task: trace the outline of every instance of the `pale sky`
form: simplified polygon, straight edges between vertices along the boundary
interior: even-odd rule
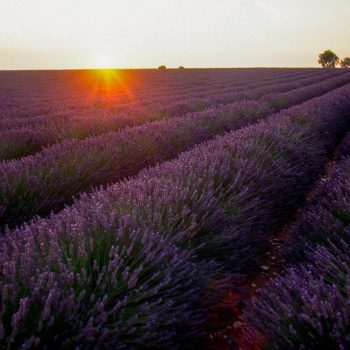
[[[317,66],[317,55],[325,49],[332,49],[341,57],[350,55],[350,0],[0,0],[0,69],[42,69],[110,67],[121,68],[156,67],[164,63],[167,67],[177,67],[181,65],[188,67],[300,66]]]

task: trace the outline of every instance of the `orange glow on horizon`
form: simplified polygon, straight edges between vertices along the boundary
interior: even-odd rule
[[[118,99],[121,103],[126,102],[134,102],[136,98],[133,92],[133,82],[124,70],[112,69],[106,68],[104,69],[97,69],[85,71],[80,80],[80,84],[82,85],[90,91],[89,99],[93,104],[98,103],[108,104],[115,103]]]

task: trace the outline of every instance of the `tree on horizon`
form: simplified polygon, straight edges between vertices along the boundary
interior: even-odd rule
[[[331,50],[325,50],[324,52],[319,54],[318,64],[319,63],[324,68],[335,68],[335,67],[339,62],[339,57]]]
[[[342,68],[350,68],[350,57],[346,57],[342,59],[340,63],[340,64]]]

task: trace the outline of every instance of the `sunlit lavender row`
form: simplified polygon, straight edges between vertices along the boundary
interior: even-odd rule
[[[29,118],[39,116],[48,116],[58,111],[63,112],[79,113],[83,111],[91,116],[97,111],[102,112],[115,109],[119,110],[121,106],[133,104],[142,105],[149,102],[167,98],[171,99],[178,98],[183,99],[184,94],[197,94],[206,96],[213,91],[224,91],[247,83],[257,86],[265,81],[276,79],[282,79],[295,76],[309,76],[321,74],[320,70],[297,69],[262,69],[200,70],[187,70],[186,72],[172,71],[161,72],[149,71],[106,70],[101,72],[97,71],[64,71],[56,72],[52,71],[36,72],[1,72],[0,77],[4,84],[0,87],[1,95],[1,118]],[[324,75],[330,72],[323,72]],[[90,109],[92,113],[88,113]]]
[[[111,106],[105,104],[99,107],[97,106],[78,107],[81,96],[74,91],[71,91],[70,99],[76,103],[65,111],[62,108],[62,104],[56,106],[52,106],[52,102],[43,104],[42,99],[36,97],[37,108],[43,107],[43,111],[37,111],[31,110],[29,114],[22,115],[22,117],[10,114],[7,118],[5,111],[0,120],[0,129],[13,128],[17,128],[30,125],[35,126],[52,121],[52,117],[58,118],[69,118],[86,119],[87,117],[96,119],[96,115],[112,115],[122,111],[125,113],[127,108],[135,107],[135,104],[142,108],[148,106],[154,110],[156,105],[160,109],[160,104],[167,105],[177,99],[184,100],[184,95],[191,96],[192,100],[199,97],[207,99],[212,95],[218,95],[241,91],[245,89],[266,86],[270,83],[288,82],[292,79],[315,76],[323,76],[325,77],[335,75],[336,72],[326,72],[321,73],[315,72],[309,72],[297,75],[295,72],[286,74],[270,74],[265,78],[257,73],[254,77],[248,75],[247,80],[241,78],[226,82],[222,80],[219,86],[208,86],[205,84],[195,88],[181,88],[179,97],[175,97],[177,92],[172,89],[166,96],[162,96],[159,90],[156,96],[157,100],[153,99],[147,102],[145,100],[146,93],[143,93],[136,101],[124,103],[117,99]],[[203,99],[198,101],[197,108],[205,101]],[[94,95],[91,103],[96,103],[96,98]],[[18,114],[18,105],[14,112]],[[150,87],[154,90],[154,82]],[[177,104],[181,107],[181,101]],[[196,91],[200,88],[200,92]]]
[[[259,257],[269,249],[271,236],[301,204],[314,182],[323,171],[327,161],[350,126],[350,92],[349,77],[342,76],[282,94],[270,95],[256,102],[244,102],[215,109],[194,116],[155,123],[154,135],[150,124],[125,131],[124,157],[129,157],[129,163],[138,152],[143,152],[140,162],[149,156],[154,162],[165,159],[163,155],[168,153],[172,157],[189,146],[221,133],[255,121],[274,111],[310,100],[265,118],[257,123],[230,132],[194,147],[174,159],[144,170],[134,177],[85,194],[69,207],[45,219],[37,219],[23,226],[5,231],[0,241],[0,293],[1,297],[0,344],[3,349],[44,348],[100,349],[139,348],[200,348],[206,338],[208,290],[219,281],[228,280],[232,288],[241,288],[234,274],[256,273]],[[25,207],[31,190],[35,193],[43,182],[39,176],[38,185],[22,183],[13,199],[14,206]],[[88,157],[86,164],[99,157],[104,164],[103,150],[93,147],[97,141],[115,135],[109,134],[91,140],[91,152],[80,153],[77,146],[77,157]],[[56,192],[65,194],[64,182],[74,170],[68,170],[61,175]],[[24,160],[4,164],[9,167],[31,161]],[[60,164],[56,168],[51,163],[47,170],[63,168],[67,160]],[[191,140],[205,130],[208,136]],[[21,174],[8,177],[15,181]],[[84,159],[76,159],[76,170],[80,162]],[[41,157],[27,158],[33,162]],[[121,136],[115,142],[124,142]],[[133,155],[127,150],[133,147]],[[118,179],[111,177],[106,182]],[[88,140],[76,144],[84,145]],[[90,173],[88,165],[85,172]]]
[[[63,205],[71,202],[73,196],[92,187],[115,181],[135,174],[143,168],[174,157],[191,146],[209,139],[219,134],[236,129],[265,117],[274,112],[322,94],[345,83],[350,82],[350,74],[346,74],[333,78],[284,93],[266,95],[256,101],[243,101],[195,113],[186,117],[170,119],[166,121],[149,123],[140,127],[130,128],[122,131],[89,138],[83,141],[75,140],[62,143],[45,149],[36,155],[17,161],[5,162],[0,165],[0,175],[2,180],[0,184],[0,197],[2,202],[0,216],[0,222],[1,226],[18,224],[36,215],[46,215],[52,211],[62,209]]]
[[[186,84],[180,91],[180,96],[175,98],[177,92],[172,89],[163,97],[161,91],[157,91],[156,99],[145,101],[146,92],[131,102],[122,103],[118,97],[111,105],[102,104],[99,108],[97,101],[98,97],[94,96],[90,97],[90,103],[94,103],[98,106],[87,106],[84,108],[79,105],[81,98],[86,97],[78,95],[76,91],[70,91],[70,99],[75,103],[64,111],[62,103],[53,106],[53,101],[43,104],[43,99],[38,96],[34,99],[37,106],[38,110],[33,109],[32,103],[28,102],[25,106],[30,110],[21,117],[17,115],[19,107],[16,108],[13,113],[6,112],[6,106],[0,121],[0,129],[9,128],[16,128],[29,125],[36,125],[42,123],[49,123],[53,116],[63,118],[72,118],[74,113],[74,118],[96,118],[96,114],[100,115],[112,115],[122,111],[125,113],[128,107],[137,107],[145,109],[148,105],[153,111],[157,105],[158,109],[168,107],[169,103],[174,104],[174,99],[179,101],[172,109],[176,109],[176,105],[181,106],[183,101],[188,101],[188,97],[184,98],[184,95],[190,96],[193,103],[193,108],[199,108],[203,103],[207,103],[210,96],[215,96],[220,98],[222,94],[230,93],[267,86],[272,83],[277,84],[314,76],[322,77],[326,78],[340,73],[336,71],[326,71],[322,72],[312,71],[300,73],[292,72],[282,73],[278,71],[274,73],[265,73],[268,77],[260,76],[256,71],[254,76],[248,74],[245,79],[237,77],[234,80],[226,82],[222,80],[219,86],[207,86],[207,84],[203,84],[195,88],[186,88]],[[154,89],[154,81],[149,88]],[[27,96],[20,95],[23,101]],[[59,97],[60,93],[54,96]],[[137,111],[140,115],[141,110]],[[200,92],[196,91],[200,88]],[[194,105],[197,101],[197,106]]]
[[[210,71],[204,80],[203,73],[194,75],[193,70],[176,76],[167,72],[157,77],[156,71],[143,81],[141,72],[138,72],[137,77],[128,79],[125,75],[129,74],[112,71],[108,71],[100,73],[86,73],[83,77],[76,73],[66,74],[62,72],[58,75],[51,72],[54,76],[50,78],[50,73],[35,76],[38,80],[37,86],[33,86],[32,75],[26,78],[22,76],[23,89],[21,89],[15,81],[16,94],[10,89],[3,91],[1,122],[0,126],[13,121],[15,126],[23,126],[26,119],[31,123],[37,123],[45,120],[53,115],[68,117],[75,115],[93,118],[97,113],[104,115],[124,111],[131,107],[140,108],[157,105],[161,102],[165,103],[177,100],[184,100],[184,96],[201,97],[207,97],[213,94],[226,93],[232,91],[240,91],[246,86],[258,87],[274,80],[285,80],[294,76],[306,77],[321,73],[316,71],[284,72],[266,70],[262,72],[254,71],[254,77],[246,71],[232,70],[227,74],[221,74],[216,70],[213,82],[210,78]],[[28,93],[28,86],[32,89],[33,93]],[[110,87],[109,91],[104,91],[105,87]],[[179,86],[174,86],[174,82],[178,82]],[[143,89],[137,88],[141,84]],[[6,86],[11,86],[8,81]],[[330,72],[323,72],[324,75]]]
[[[0,133],[0,160],[18,158],[37,152],[43,147],[65,139],[82,138],[124,128],[128,126],[133,126],[154,120],[165,119],[182,115],[241,100],[255,99],[270,93],[283,92],[305,85],[317,83],[332,77],[347,75],[347,70],[319,72],[315,71],[310,78],[310,71],[305,78],[305,72],[294,75],[289,72],[288,78],[277,78],[267,81],[262,87],[260,82],[253,81],[253,85],[241,85],[224,92],[207,93],[206,97],[198,98],[193,97],[190,93],[180,101],[172,102],[166,98],[162,101],[157,102],[153,101],[150,106],[130,107],[122,111],[111,113],[105,106],[102,113],[94,109],[87,114],[81,111],[77,112],[71,110],[67,113],[56,112],[48,117],[36,117],[16,119],[12,122],[7,118],[0,119],[0,126],[3,121],[3,129]],[[12,123],[15,127],[11,127]]]
[[[190,97],[191,108],[187,97],[187,105],[182,103],[177,103],[171,108],[161,110],[159,105],[155,110],[155,104],[151,104],[152,112],[147,112],[144,107],[138,108],[128,108],[122,112],[110,114],[108,106],[104,105],[100,109],[90,108],[90,114],[80,108],[77,110],[71,108],[65,113],[61,112],[61,107],[57,106],[54,113],[50,113],[48,118],[42,116],[36,117],[27,117],[18,119],[10,118],[2,118],[5,127],[7,127],[7,131],[2,133],[2,147],[4,155],[1,158],[10,158],[23,155],[34,152],[43,145],[54,142],[55,140],[67,137],[82,137],[87,134],[94,134],[108,130],[120,128],[121,126],[132,125],[145,121],[143,120],[165,118],[167,113],[179,114],[201,107],[205,101],[191,98]],[[44,108],[42,99],[37,98],[37,102],[41,108]],[[76,104],[79,104],[79,97],[74,93],[73,96]],[[92,95],[92,101],[96,101],[98,98]],[[48,112],[53,108],[52,103],[50,103]],[[239,99],[241,96],[236,93],[234,97]],[[8,130],[14,128],[10,125],[16,126],[17,130]],[[234,92],[239,91],[242,87],[234,89]],[[216,93],[222,98],[220,90]],[[38,128],[38,124],[46,127],[42,128]],[[212,91],[207,89],[207,96]],[[120,108],[120,101],[117,106]],[[253,84],[257,84],[255,79]],[[21,124],[22,128],[18,129]],[[42,131],[38,134],[38,130]]]

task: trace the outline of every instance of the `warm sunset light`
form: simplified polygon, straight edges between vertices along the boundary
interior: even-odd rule
[[[350,0],[0,0],[0,350],[80,350],[176,350],[241,350],[350,349]]]
[[[181,0],[177,1],[165,0],[98,0],[2,0],[0,7],[0,69],[97,68],[157,67],[162,64],[172,68],[181,65],[188,67],[280,66],[315,66],[315,55],[323,49],[330,47],[341,55],[348,55],[350,6],[349,0],[298,0]]]
[[[114,103],[121,100],[133,101],[135,97],[133,92],[134,86],[133,79],[131,79],[128,73],[124,71],[116,69],[105,68],[103,69],[99,69],[89,70],[84,73],[80,79],[80,86],[87,90],[89,98],[92,103],[102,98],[107,99],[105,102],[112,98]]]
[[[112,61],[110,57],[109,57],[105,54],[101,54],[97,57],[96,62],[97,68],[114,68],[110,65],[112,65]]]
[[[106,68],[104,69],[100,69],[92,70],[91,73],[94,77],[96,83],[102,85],[100,86],[111,87],[117,85],[121,83],[120,75],[118,71],[119,70]]]

